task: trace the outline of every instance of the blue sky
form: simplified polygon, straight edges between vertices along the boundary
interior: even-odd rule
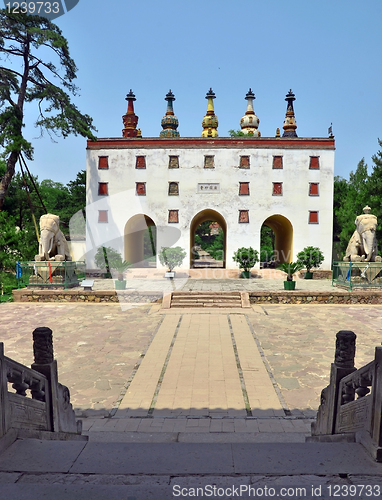
[[[131,2],[125,0],[103,1],[81,0],[76,7],[55,21],[69,41],[70,52],[78,67],[77,83],[81,91],[75,102],[82,111],[93,117],[98,137],[121,137],[122,117],[127,108],[126,95],[131,87],[136,95],[135,109],[143,137],[159,137],[161,119],[166,110],[165,96],[170,88],[175,95],[174,112],[178,116],[180,136],[200,136],[207,103],[205,96],[211,86],[216,94],[215,111],[219,120],[219,136],[228,136],[228,129],[237,129],[246,107],[245,95],[250,86],[256,95],[254,109],[260,120],[259,128],[263,137],[273,137],[277,127],[282,127],[286,109],[285,95],[291,87],[296,96],[295,109],[298,137],[325,137],[332,121],[336,142],[335,174],[346,178],[363,156],[371,166],[371,157],[378,149],[378,137],[382,138],[381,122],[382,112],[381,88],[382,4],[381,0],[369,0],[363,3],[350,0],[239,0],[159,2],[155,0]],[[40,133],[30,125],[37,116],[37,108],[30,106],[27,112],[26,136],[34,142],[36,159],[29,165],[40,180],[48,178],[65,183],[75,178],[78,171],[86,167],[86,141],[82,138],[59,139],[54,144],[48,136],[34,140]]]

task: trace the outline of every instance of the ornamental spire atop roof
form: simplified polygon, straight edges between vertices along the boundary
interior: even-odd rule
[[[207,91],[206,98],[208,101],[207,108],[207,112],[202,122],[203,131],[202,133],[202,137],[218,137],[218,133],[217,129],[218,125],[218,120],[215,114],[214,109],[213,100],[216,96],[211,87],[208,93]]]
[[[134,94],[130,88],[130,92],[127,95],[125,99],[128,101],[128,105],[127,112],[122,118],[123,118],[124,129],[122,131],[123,137],[138,137],[138,131],[136,127],[138,122],[138,117],[134,111],[134,105],[133,103],[136,99]]]
[[[254,111],[253,106],[253,101],[256,97],[250,88],[245,98],[248,101],[247,105],[247,109],[245,115],[241,119],[240,124],[242,132],[246,135],[257,137],[261,136],[259,129],[258,131],[259,120]]]
[[[179,123],[177,118],[174,114],[173,109],[173,101],[175,101],[175,97],[173,93],[172,93],[170,89],[165,98],[167,102],[167,110],[165,115],[161,121],[161,125],[163,129],[160,133],[160,137],[179,137],[180,135],[177,129]]]
[[[295,96],[290,88],[289,94],[288,92],[285,99],[287,102],[287,109],[283,127],[284,130],[283,137],[297,137],[296,129],[297,127],[295,119],[294,111],[293,106],[293,101],[295,101]]]

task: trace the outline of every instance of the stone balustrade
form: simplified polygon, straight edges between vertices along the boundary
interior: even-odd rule
[[[336,348],[335,359],[331,366],[330,383],[321,393],[321,402],[317,416],[317,421],[312,424],[312,435],[307,441],[333,441],[344,440],[361,442],[377,462],[382,462],[382,346],[376,347],[374,360],[357,370],[354,366],[354,362],[356,335],[350,331],[338,331],[336,338]]]
[[[53,356],[53,344],[52,329],[41,327],[33,330],[33,340],[34,362],[30,368],[4,355],[4,344],[0,342],[0,449],[4,447],[4,442],[8,445],[20,435],[30,435],[35,436],[34,431],[80,435],[82,430],[81,421],[76,422],[74,412],[70,400],[69,389],[58,382],[57,362]]]

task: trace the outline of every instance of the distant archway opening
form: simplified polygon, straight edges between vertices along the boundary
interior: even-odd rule
[[[156,226],[153,220],[149,217],[143,214],[137,214],[128,220],[124,229],[124,258],[133,265],[131,267],[149,267],[156,268],[156,243],[157,237],[156,230]]]
[[[226,268],[226,236],[227,228],[225,220],[221,214],[211,209],[207,209],[200,212],[192,219],[190,227],[190,268],[210,267],[219,268]]]
[[[271,229],[271,232],[262,230],[262,234],[268,232],[270,240],[273,245],[273,260],[279,263],[290,262],[293,260],[293,227],[290,221],[285,217],[279,214],[268,217],[263,223],[262,228],[266,226]]]

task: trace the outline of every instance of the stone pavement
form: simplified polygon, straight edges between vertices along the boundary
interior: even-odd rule
[[[369,460],[362,447],[356,443],[342,443],[334,446],[323,443],[304,443],[319,403],[320,392],[329,382],[330,365],[334,357],[335,333],[341,329],[352,329],[357,335],[356,367],[373,359],[374,349],[382,340],[382,306],[350,305],[277,305],[253,306],[248,310],[161,310],[160,304],[147,304],[124,311],[117,304],[97,304],[7,303],[0,306],[0,339],[5,345],[5,354],[29,366],[33,361],[31,332],[38,326],[49,326],[54,331],[54,346],[61,382],[70,388],[72,402],[78,416],[83,418],[84,433],[89,435],[89,443],[21,440],[0,456],[0,493],[3,498],[19,499],[50,498],[101,498],[162,499],[173,498],[175,485],[189,488],[214,484],[222,488],[242,485],[263,487],[322,487],[320,499],[333,497],[332,485],[382,485],[382,466]],[[220,494],[210,498],[235,498],[231,495]],[[374,498],[374,490],[369,495],[356,498]],[[287,498],[312,498],[307,495]]]
[[[6,355],[28,365],[33,362],[31,330],[39,326],[49,326],[54,332],[55,357],[58,361],[60,381],[70,388],[72,402],[78,416],[86,418],[95,428],[116,426],[116,430],[160,432],[185,431],[185,417],[200,417],[203,421],[200,426],[190,422],[186,426],[213,432],[241,432],[257,432],[258,427],[282,433],[300,420],[306,422],[302,430],[306,432],[319,404],[320,391],[328,384],[330,365],[334,357],[335,333],[341,329],[353,329],[357,335],[356,366],[361,366],[373,358],[374,347],[382,342],[381,306],[339,305],[276,305],[254,306],[243,315],[243,310],[212,311],[168,310],[165,315],[158,304],[148,304],[125,311],[112,304],[40,304],[8,303],[1,305],[0,339],[4,342]],[[113,423],[124,418],[126,422]],[[98,422],[99,417],[108,417]]]
[[[126,273],[126,289],[132,291],[171,291],[175,290],[190,291],[282,291],[286,274],[279,270],[268,269],[252,271],[252,279],[239,279],[239,272],[235,270],[219,269],[195,269],[177,272],[174,280],[163,279],[163,271],[151,269],[136,269]],[[331,279],[313,280],[304,280],[295,275],[296,291],[334,291]],[[110,279],[93,278],[94,282],[93,290],[114,290],[114,280]],[[82,286],[73,289],[82,290]]]

